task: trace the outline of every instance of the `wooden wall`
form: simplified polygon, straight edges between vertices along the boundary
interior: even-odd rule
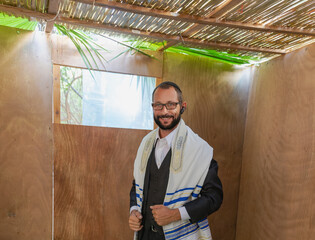
[[[315,92],[315,44],[263,64],[257,68],[250,92],[250,96],[244,146],[241,182],[236,240],[263,240],[267,239],[288,240],[309,240],[314,239],[315,231]]]
[[[50,50],[45,34],[28,32],[0,26],[0,156],[0,239],[9,240],[51,240],[52,228],[52,216],[51,212],[52,206],[52,131],[51,127],[52,99],[52,74]]]
[[[132,239],[133,233],[129,228],[128,222],[129,214],[129,194],[133,177],[132,178],[134,160],[139,145],[142,139],[149,131],[128,129],[109,128],[54,124],[54,139],[55,143],[54,150],[55,174],[55,218],[54,239],[59,240],[71,240],[104,239],[113,240]]]
[[[218,212],[214,213],[209,219],[214,240],[233,240],[235,237],[237,213],[239,187],[241,170],[241,166],[243,143],[249,86],[252,77],[251,68],[239,68],[225,63],[221,63],[204,57],[196,57],[167,53],[164,58],[164,66],[163,81],[175,81],[180,86],[189,106],[183,115],[183,119],[195,132],[209,143],[214,149],[214,158],[218,161],[219,167],[219,175],[223,183],[224,197],[223,204]]]

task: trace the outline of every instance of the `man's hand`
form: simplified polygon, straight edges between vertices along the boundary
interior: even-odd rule
[[[141,230],[143,226],[142,227],[141,222],[142,216],[140,212],[136,210],[133,210],[130,215],[129,220],[129,226],[131,230],[135,231],[139,231]]]
[[[155,220],[158,225],[163,226],[175,221],[177,221],[181,219],[181,217],[180,213],[178,209],[171,209],[163,205],[156,205],[149,207],[152,209],[152,213]]]

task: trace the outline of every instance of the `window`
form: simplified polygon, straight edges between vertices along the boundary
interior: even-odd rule
[[[148,77],[97,71],[88,72],[90,70],[60,66],[60,123],[71,124],[124,128],[139,129],[153,129],[153,114],[151,106],[152,101],[151,96],[156,84],[156,79],[152,77]]]

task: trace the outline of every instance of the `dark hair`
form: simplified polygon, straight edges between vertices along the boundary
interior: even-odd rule
[[[178,85],[172,82],[168,81],[164,82],[163,82],[157,86],[154,90],[152,94],[152,102],[154,99],[154,95],[155,91],[159,88],[165,89],[169,89],[169,88],[173,87],[177,93],[178,100],[181,104],[183,101],[183,95],[181,90]]]

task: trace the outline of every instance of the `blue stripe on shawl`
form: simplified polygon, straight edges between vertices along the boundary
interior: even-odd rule
[[[137,184],[135,184],[141,192],[142,191],[144,190],[142,189],[141,189],[139,185]]]
[[[188,200],[189,197],[182,197],[175,199],[168,202],[164,202],[165,207],[166,206],[170,206],[169,205],[182,201],[184,201]]]
[[[200,227],[200,229],[204,229],[208,227],[208,225],[204,225],[206,226]]]
[[[193,224],[189,222],[183,225],[182,225],[175,229],[175,227],[173,230],[165,232],[165,235],[166,239],[171,240],[179,239],[186,236],[186,237],[197,231],[199,227],[202,230],[208,228],[209,225],[208,224],[207,218],[204,219],[198,222],[198,224]]]
[[[187,222],[185,223],[183,223],[174,227],[167,230],[167,232],[168,232],[178,229],[178,228],[187,224]],[[188,224],[190,223],[191,224],[189,221]]]
[[[204,219],[198,222],[198,224],[200,228],[200,229],[204,229],[208,227],[209,226],[208,223],[207,218]]]
[[[182,237],[187,236],[197,231],[198,229],[198,227],[196,227],[196,228],[188,232],[178,236],[174,238],[170,238],[169,240],[174,240],[182,238]]]
[[[166,193],[166,195],[173,195],[179,192],[187,190],[194,190],[194,188],[185,188],[178,190],[172,193]]]
[[[192,193],[191,195],[194,197],[198,197],[200,195],[198,194]]]
[[[181,197],[177,198],[167,202],[164,202],[165,207],[166,206],[170,206],[169,205],[182,201],[184,201],[188,200],[189,197]],[[168,194],[168,196],[176,194],[176,193],[188,190],[194,190],[195,188],[183,188],[171,193],[166,193],[167,196]],[[198,195],[200,194],[197,194],[193,192],[192,191],[191,196],[196,197],[200,196]],[[196,188],[201,188],[203,187],[199,185],[196,185]]]
[[[197,184],[195,188],[192,188],[194,187],[180,189],[172,193],[166,193],[166,195],[173,195],[179,192],[187,190],[194,190],[196,188],[202,188],[202,186],[198,185]],[[140,185],[135,184],[138,186]]]
[[[197,222],[199,225],[202,224],[207,224],[208,222],[207,223],[207,218],[205,218]]]
[[[188,200],[190,198],[188,197],[179,197],[179,198],[171,200],[172,201],[164,202],[165,207],[166,206],[168,206],[175,203]],[[194,197],[198,197],[199,194],[192,193],[191,195]]]
[[[183,227],[179,228],[177,232],[175,232],[169,236],[167,236],[165,237],[169,240],[173,240],[181,238],[185,236],[187,236],[191,234],[197,230],[198,230],[198,225],[194,224],[190,224],[189,222],[188,230],[186,226],[186,232],[185,230],[183,231],[179,231],[183,229]]]
[[[169,234],[173,233],[187,227],[187,226],[192,225],[190,222],[184,225],[182,225],[178,228],[174,230],[169,231],[165,233],[166,235]]]
[[[136,193],[136,197],[140,199],[141,203],[143,199],[142,199],[138,193]]]

